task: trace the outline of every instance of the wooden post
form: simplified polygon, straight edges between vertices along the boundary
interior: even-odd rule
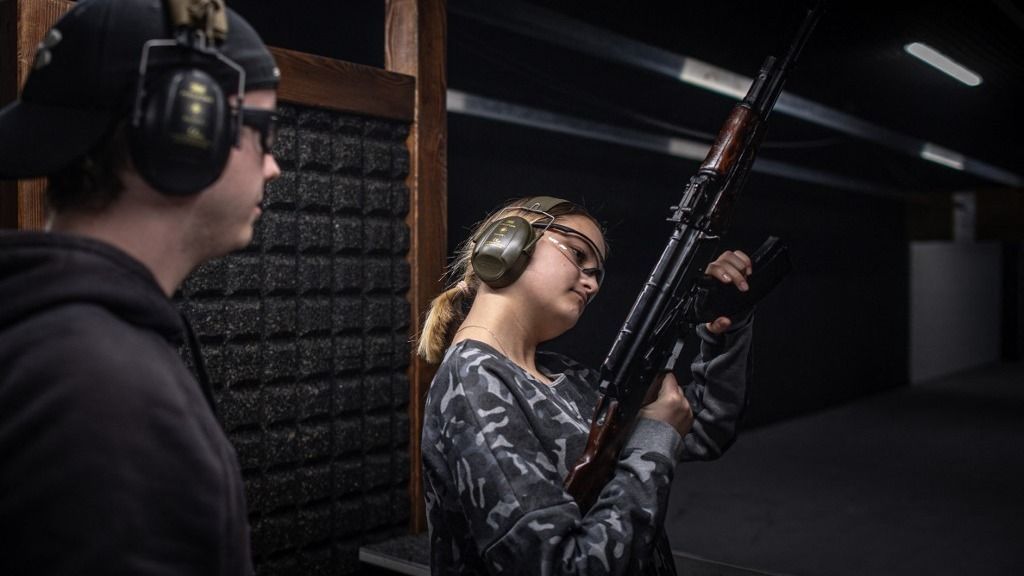
[[[0,106],[4,106],[17,98],[34,60],[36,47],[53,24],[74,5],[68,0],[9,0],[0,4]],[[42,178],[15,181],[0,181],[0,228],[41,229],[45,222],[45,206],[44,195],[46,180]]]
[[[407,141],[410,154],[410,171],[407,181],[410,194],[410,208],[407,220],[410,229],[411,243],[409,256],[411,275],[409,298],[412,312],[410,335],[414,337],[418,334],[422,317],[433,298],[438,294],[446,256],[447,212],[446,44],[446,0],[386,0],[386,70],[416,76],[415,119]],[[420,438],[424,399],[435,369],[420,359],[410,350],[409,380],[410,384],[410,471],[411,531],[415,534],[426,530],[425,511],[422,491]]]

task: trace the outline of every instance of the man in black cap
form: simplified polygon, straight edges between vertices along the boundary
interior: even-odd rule
[[[0,178],[48,176],[49,232],[0,232],[0,574],[249,574],[253,573],[243,486],[237,457],[214,416],[208,387],[196,381],[178,355],[178,344],[191,340],[200,380],[206,380],[193,335],[169,298],[195,266],[250,243],[265,184],[280,173],[271,152],[278,73],[270,53],[250,26],[218,0],[80,0],[42,40],[20,99],[0,111]]]

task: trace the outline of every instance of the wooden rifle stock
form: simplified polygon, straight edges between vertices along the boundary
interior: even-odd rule
[[[691,305],[690,298],[706,267],[714,258],[718,240],[727,229],[734,201],[744,184],[764,134],[764,123],[774,106],[788,73],[819,18],[821,9],[820,2],[807,13],[783,60],[768,57],[744,99],[735,105],[702,164],[687,185],[680,203],[671,207],[673,228],[668,242],[632,307],[601,367],[601,386],[605,392],[595,411],[585,451],[566,477],[564,486],[583,511],[589,510],[613,474],[622,448],[631,434],[640,409],[651,396],[651,388],[660,386],[660,378],[654,381],[659,372],[673,369],[687,330],[692,330],[682,312]],[[690,397],[691,406],[698,401]]]
[[[584,453],[570,472],[565,481],[566,488],[583,511],[591,507],[608,479],[606,475],[594,471],[611,471],[614,467],[628,431],[620,430],[619,408],[617,400],[604,395],[603,401],[608,403],[604,411],[600,406],[597,411],[607,415],[600,423],[595,419],[591,426],[586,449]]]

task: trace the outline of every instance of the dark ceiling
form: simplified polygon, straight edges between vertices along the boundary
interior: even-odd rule
[[[789,92],[899,134],[930,142],[1016,174],[1024,174],[1024,146],[1017,134],[1024,125],[1014,111],[1024,88],[1024,12],[1019,1],[987,0],[955,3],[901,3],[895,6],[866,8],[864,2],[830,2],[786,88]],[[613,62],[474,17],[471,13],[488,10],[486,1],[449,0],[449,88],[643,131],[672,135],[660,123],[700,132],[715,132],[732,104],[728,98],[648,71]],[[755,75],[765,55],[780,54],[809,3],[794,1],[754,2],[576,2],[533,0],[530,5],[673,53],[695,58],[748,77]],[[775,114],[762,156],[878,183],[881,187],[916,192],[946,191],[1006,186],[998,182],[935,164],[875,141],[864,140],[795,118]],[[967,87],[903,52],[903,45],[915,41],[928,43],[978,72],[984,80],[979,87]]]
[[[953,2],[900,2],[887,5],[835,0],[825,3],[824,14],[787,86],[786,91],[917,141],[928,141],[1022,177],[1024,173],[1024,144],[1018,134],[1024,127],[1017,109],[1024,93],[1024,2],[1020,0],[985,0]],[[448,0],[448,80],[450,89],[664,136],[716,132],[734,101],[720,95],[651,72],[594,56],[552,40],[559,34],[525,34],[466,14],[523,7],[520,1]],[[766,55],[780,54],[809,2],[796,0],[695,2],[530,0],[526,5],[682,56],[692,57],[748,77],[754,75]],[[924,161],[912,152],[894,150],[887,138],[872,142],[778,113],[773,116],[761,157],[877,183],[881,189],[914,192],[934,192],[1006,187],[1006,183]],[[384,66],[384,0],[337,2],[306,0],[267,4],[259,0],[233,0],[232,5],[250,20],[270,43],[372,66]],[[904,53],[903,46],[911,41],[925,41],[978,72],[984,80],[979,87],[967,87]]]

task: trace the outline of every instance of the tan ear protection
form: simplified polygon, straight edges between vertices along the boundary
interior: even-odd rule
[[[520,216],[510,215],[495,219],[473,239],[474,244],[471,261],[474,270],[477,276],[491,288],[500,288],[508,286],[520,276],[527,264],[538,239],[544,230],[538,231],[535,226]],[[548,225],[554,222],[555,217],[548,212],[559,204],[570,203],[566,200],[547,196],[532,197],[521,205],[507,207],[500,212],[520,210],[541,214],[549,218]]]

